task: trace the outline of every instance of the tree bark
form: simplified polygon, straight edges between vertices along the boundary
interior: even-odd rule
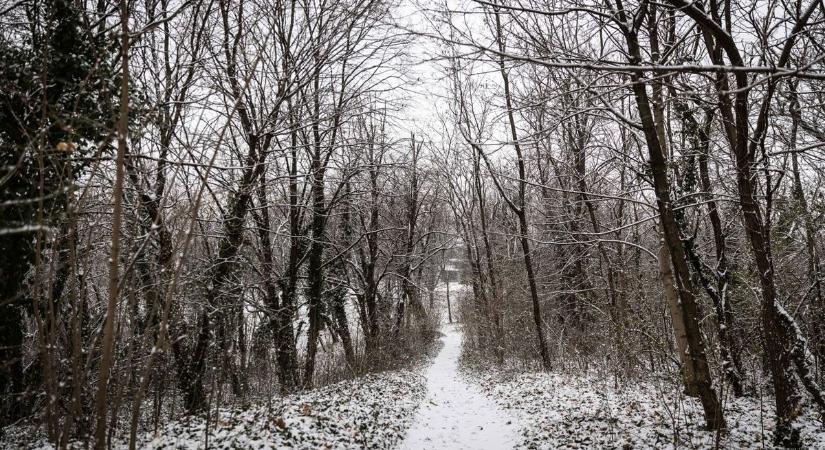
[[[544,323],[530,246],[529,228],[526,213],[526,174],[525,163],[516,129],[509,78],[504,61],[504,57],[500,56],[498,61],[500,73],[503,81],[504,93],[510,136],[513,141],[513,146],[516,152],[519,181],[517,204],[507,200],[508,205],[518,217],[520,236],[520,241],[530,294],[532,306],[532,311],[540,355],[544,369],[549,370],[552,364],[545,336]],[[507,53],[503,38],[500,16],[498,9],[494,8],[496,39],[500,55]],[[506,197],[506,193],[496,184],[502,195]],[[482,152],[486,163],[489,167],[489,162]]]
[[[117,143],[115,183],[113,189],[113,212],[110,252],[109,256],[108,297],[103,333],[100,368],[95,404],[96,416],[95,449],[102,450],[106,448],[107,440],[108,394],[110,370],[114,360],[115,321],[119,291],[120,274],[119,270],[120,258],[120,243],[123,207],[124,163],[127,147],[129,112],[129,12],[126,0],[120,0],[119,6],[121,29],[121,78],[120,105],[117,129]]]
[[[680,317],[673,317],[674,321],[681,321],[684,326],[688,347],[688,354],[694,370],[696,388],[703,407],[706,422],[708,429],[719,429],[725,426],[722,408],[713,386],[707,360],[704,340],[699,324],[699,309],[697,303],[678,223],[674,214],[667,171],[666,155],[646,89],[646,83],[641,73],[635,72],[630,77],[634,96],[639,112],[648,151],[649,163],[663,235],[674,271],[674,283],[678,294]],[[637,30],[622,26],[628,48],[630,63],[638,65],[641,61],[641,49],[638,42]],[[627,16],[620,0],[616,2],[619,21],[628,24]]]

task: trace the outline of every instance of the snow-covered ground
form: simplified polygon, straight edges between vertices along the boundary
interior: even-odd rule
[[[420,373],[404,370],[375,374],[275,400],[277,404],[272,409],[263,407],[244,411],[224,411],[211,424],[209,434],[209,448],[280,449],[321,449],[325,448],[356,449],[387,449],[396,447],[426,391]],[[178,423],[170,425],[144,447],[150,449],[203,449],[206,434],[204,421],[200,419],[192,423]]]
[[[429,368],[376,373],[283,397],[272,397],[271,402],[244,409],[221,409],[207,420],[200,417],[166,423],[155,433],[141,433],[138,448],[152,449],[380,449],[427,450],[494,449],[644,449],[771,448],[774,417],[771,397],[725,398],[727,432],[719,434],[702,430],[703,418],[699,401],[682,396],[679,386],[663,380],[618,387],[608,376],[580,376],[496,369],[488,366],[461,365],[462,325],[443,324],[443,346]],[[818,413],[807,409],[800,421],[804,448],[825,449],[825,428]],[[10,428],[0,442],[0,448],[54,448],[44,438],[22,443],[16,437],[32,439],[39,431]],[[450,291],[456,305],[468,286],[454,282]],[[444,282],[436,288],[436,308],[446,308]],[[128,445],[119,432],[111,447],[121,449]]]
[[[402,448],[406,450],[506,449],[512,448],[517,441],[518,426],[514,416],[499,407],[489,398],[482,393],[478,386],[467,382],[459,372],[458,361],[461,351],[461,331],[459,325],[443,325],[443,348],[427,372],[427,396],[417,414],[414,423],[408,432]]]
[[[643,448],[667,449],[674,448],[722,448],[742,449],[771,448],[774,419],[772,399],[766,397],[761,400],[757,398],[728,399],[725,406],[728,433],[718,435],[719,441],[716,447],[717,434],[701,429],[704,422],[699,401],[681,396],[678,386],[651,383],[617,389],[611,381],[592,377],[575,377],[544,373],[518,373],[491,370],[474,371],[471,376],[480,383],[484,391],[502,407],[512,411],[519,416],[522,424],[517,448],[542,449]],[[804,448],[825,449],[825,429],[816,413],[808,410],[800,420]]]
[[[425,381],[419,371],[400,370],[373,374],[313,390],[273,399],[271,405],[262,405],[246,409],[224,409],[209,419],[207,433],[207,422],[201,417],[172,422],[160,428],[157,434],[140,435],[138,448],[147,449],[279,449],[396,449],[426,392]],[[34,442],[23,442],[8,434],[0,444],[0,448],[53,449],[53,445],[43,438]],[[128,448],[126,440],[116,438],[111,447],[117,449]],[[85,448],[83,443],[78,443],[71,448]]]

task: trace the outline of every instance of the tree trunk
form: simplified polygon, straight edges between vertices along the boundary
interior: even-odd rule
[[[674,281],[680,302],[681,320],[684,325],[688,347],[688,353],[694,369],[696,387],[702,404],[708,429],[719,429],[725,426],[721,405],[714,389],[706,356],[704,339],[699,324],[699,310],[681,237],[678,223],[674,214],[667,171],[666,156],[646,89],[646,84],[641,73],[635,72],[631,76],[632,88],[642,124],[649,157],[649,166],[652,173],[654,191],[665,243],[669,252],[674,271]],[[628,48],[631,64],[637,65],[642,61],[637,32],[623,27]],[[626,22],[627,18],[624,10],[619,10],[619,20]],[[674,321],[678,321],[680,317],[674,317]]]
[[[551,359],[545,337],[544,324],[530,247],[529,236],[529,229],[526,213],[526,173],[524,157],[520,146],[516,129],[509,78],[504,62],[504,56],[506,49],[502,34],[502,28],[498,9],[494,7],[496,38],[500,54],[499,61],[499,70],[503,81],[505,102],[510,135],[512,139],[517,158],[519,184],[517,204],[507,201],[508,204],[518,217],[520,233],[520,240],[530,293],[532,306],[532,311],[540,355],[544,369],[548,371],[551,367]],[[502,195],[506,196],[505,192],[497,185]],[[485,158],[485,163],[489,165],[489,161]]]
[[[282,303],[279,297],[279,291],[274,272],[274,257],[270,235],[270,216],[266,196],[266,179],[262,173],[257,189],[259,213],[253,215],[257,223],[258,232],[261,248],[262,270],[265,297],[264,302],[269,309],[269,322],[268,326],[271,331],[276,351],[276,361],[278,365],[278,376],[282,391],[288,391],[295,385],[294,372],[294,345],[291,326],[292,318],[287,306]],[[288,328],[288,334],[283,331]],[[287,310],[287,315],[282,311]]]
[[[487,276],[490,286],[490,295],[487,303],[489,311],[488,316],[490,320],[495,340],[493,343],[495,356],[498,363],[502,364],[504,360],[504,354],[503,339],[504,333],[501,315],[501,306],[500,291],[497,276],[496,263],[493,258],[492,247],[490,242],[487,221],[486,201],[483,187],[481,182],[480,165],[480,156],[476,153],[473,160],[473,168],[474,188],[478,203],[479,215],[481,228],[482,240],[485,252],[485,258],[487,262]],[[449,279],[448,281],[448,303],[449,301]]]
[[[323,271],[324,236],[326,217],[323,170],[320,165],[320,148],[317,148],[312,167],[312,237],[312,241],[310,245],[308,259],[308,287],[307,294],[309,323],[307,343],[307,354],[305,363],[303,385],[308,388],[312,387],[319,338],[322,325],[323,289],[324,278]]]
[[[805,231],[805,244],[808,261],[808,274],[811,284],[809,291],[806,296],[811,298],[813,312],[811,321],[812,335],[812,341],[817,343],[813,349],[818,366],[825,360],[825,293],[823,293],[823,278],[821,258],[818,251],[816,240],[819,231],[807,201],[801,179],[796,142],[801,119],[801,114],[797,91],[797,84],[793,83],[790,87],[790,103],[789,108],[792,121],[789,139],[789,147],[791,155],[793,182],[793,195],[797,210],[802,214]]]
[[[727,84],[727,77],[722,76],[717,86],[723,120],[735,161],[737,186],[744,227],[756,265],[762,293],[761,317],[762,321],[764,346],[774,385],[777,422],[774,441],[776,445],[799,446],[799,432],[793,424],[800,413],[801,398],[793,370],[794,366],[799,377],[820,408],[825,409],[825,400],[819,388],[808,372],[806,343],[794,321],[779,303],[774,276],[774,268],[771,254],[769,229],[762,218],[755,181],[755,156],[758,146],[764,145],[764,133],[768,126],[768,114],[777,79],[769,79],[757,118],[753,136],[750,136],[750,118],[749,89],[751,81],[746,73],[738,71],[733,74],[736,84],[733,106],[730,101],[730,90],[722,90]],[[732,36],[702,10],[684,0],[669,0],[672,4],[694,20],[702,29],[706,43],[715,63],[721,62],[722,51],[726,54],[732,66],[745,67],[745,63]],[[784,43],[776,67],[785,67],[790,57],[790,51],[819,3],[811,2],[798,18]]]
[[[95,449],[102,450],[107,446],[106,424],[109,404],[108,395],[110,371],[114,361],[115,322],[119,293],[120,271],[120,243],[122,220],[124,173],[124,163],[127,145],[129,110],[129,12],[126,0],[120,0],[119,5],[121,28],[121,81],[120,103],[117,132],[116,174],[113,190],[113,214],[111,238],[111,247],[109,256],[108,297],[105,320],[103,330],[100,369],[96,398],[96,416]]]
[[[404,262],[399,273],[403,298],[398,305],[395,334],[399,336],[402,329],[402,322],[405,318],[405,310],[408,305],[416,315],[419,321],[423,321],[425,313],[418,294],[418,288],[413,281],[412,265],[416,242],[417,224],[419,213],[419,193],[418,166],[420,152],[424,142],[416,142],[415,135],[411,135],[410,161],[409,165],[410,175],[410,183],[406,198],[406,205],[407,209],[406,220],[405,251]]]
[[[676,290],[670,256],[663,238],[659,244],[658,258],[659,272],[664,292],[664,296],[670,312],[678,357],[681,363],[680,371],[686,395],[693,397],[699,397],[699,390],[696,384],[696,371],[688,349],[688,343],[687,332],[678,294]]]
[[[675,89],[671,86],[673,104],[680,115],[694,148],[694,152],[698,155],[699,179],[706,203],[714,239],[716,262],[716,267],[714,271],[715,287],[704,276],[700,259],[693,249],[693,239],[686,240],[686,250],[697,280],[704,288],[714,305],[717,319],[720,351],[724,373],[736,396],[743,396],[741,376],[741,360],[733,339],[734,325],[734,315],[728,294],[732,287],[731,269],[727,257],[726,239],[718,206],[713,194],[708,165],[710,139],[708,131],[712,120],[712,112],[708,110],[705,124],[702,128],[690,110],[675,94]]]

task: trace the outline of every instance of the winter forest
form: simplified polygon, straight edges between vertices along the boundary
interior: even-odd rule
[[[825,2],[812,0],[0,0],[0,447],[50,449],[286,449],[825,448]]]

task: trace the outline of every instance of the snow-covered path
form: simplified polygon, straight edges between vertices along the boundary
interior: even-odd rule
[[[484,449],[512,449],[516,442],[518,426],[514,417],[500,408],[490,399],[485,396],[476,386],[468,384],[458,372],[458,361],[461,351],[461,333],[460,325],[444,325],[442,330],[445,334],[443,340],[444,346],[427,373],[428,394],[419,410],[402,446],[406,450],[427,450],[431,449],[446,450],[469,449],[479,450]]]

